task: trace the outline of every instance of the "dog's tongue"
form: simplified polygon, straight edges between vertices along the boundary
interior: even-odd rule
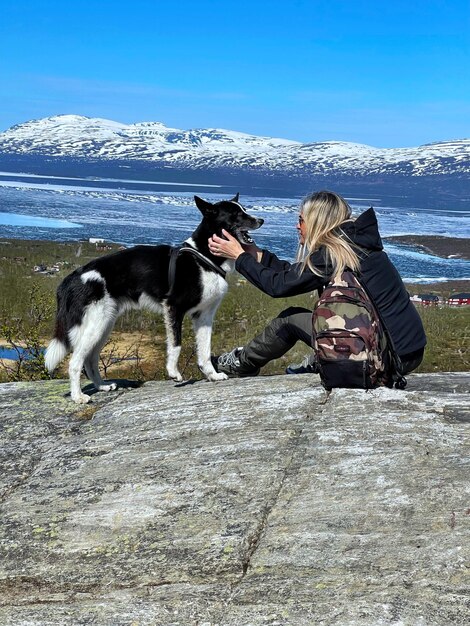
[[[244,243],[248,244],[252,244],[255,242],[254,241],[250,235],[249,236],[248,231],[244,230],[240,230],[241,237]]]

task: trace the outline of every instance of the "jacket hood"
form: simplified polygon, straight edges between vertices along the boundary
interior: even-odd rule
[[[377,251],[383,250],[383,245],[381,237],[379,233],[376,213],[372,207],[359,215],[355,220],[345,222],[341,227],[342,231],[348,236],[353,243],[368,250]]]

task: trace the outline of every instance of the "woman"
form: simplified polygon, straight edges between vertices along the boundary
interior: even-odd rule
[[[224,232],[226,239],[213,235],[209,240],[210,251],[215,255],[236,260],[235,267],[240,274],[265,293],[273,297],[291,296],[313,291],[325,286],[331,278],[347,268],[356,271],[384,322],[403,367],[403,375],[418,367],[423,358],[426,337],[420,317],[410,299],[398,272],[384,251],[374,210],[370,208],[355,219],[351,218],[351,210],[347,202],[337,194],[326,190],[308,195],[301,203],[297,228],[299,236],[299,250],[296,263],[279,260],[273,253],[254,246],[244,247],[228,233]],[[299,339],[311,347],[312,341],[312,311],[299,307],[292,307],[283,311],[258,335],[245,346],[224,354],[214,360],[217,370],[233,376],[256,376],[262,366],[286,353]],[[291,373],[310,370],[305,366],[286,370]]]

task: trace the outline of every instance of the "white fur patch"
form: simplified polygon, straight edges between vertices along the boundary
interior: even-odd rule
[[[169,377],[178,381],[182,381],[182,376],[178,368],[178,362],[181,350],[181,346],[172,347],[167,345],[167,362],[166,367]]]
[[[120,315],[128,311],[133,310],[139,309],[141,308],[138,303],[134,301],[129,299],[127,300],[123,300],[121,299],[118,303],[118,315]]]
[[[232,259],[225,259],[221,266],[222,269],[227,273],[231,273],[234,271],[235,267],[235,261]]]
[[[88,354],[89,350],[99,342],[109,324],[117,317],[117,306],[115,300],[108,295],[106,295],[99,300],[88,305],[85,309],[81,324],[75,326],[69,330],[69,338],[74,350],[84,350],[84,355]]]
[[[212,271],[201,268],[202,285],[203,289],[200,303],[193,309],[194,311],[199,310],[204,310],[211,307],[211,305],[221,300],[228,290],[228,282],[218,274]]]
[[[82,282],[85,283],[92,280],[97,281],[104,283],[105,282],[103,277],[98,271],[94,270],[90,270],[82,274],[81,277]]]
[[[154,299],[144,292],[139,298],[138,303],[139,307],[161,314],[163,313],[163,308],[161,304],[154,300]]]
[[[65,357],[67,353],[67,349],[65,345],[57,338],[53,338],[49,344],[46,351],[45,356],[45,367],[49,372],[53,372],[57,366]]]

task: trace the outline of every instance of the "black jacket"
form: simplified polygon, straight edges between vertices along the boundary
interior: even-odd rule
[[[413,304],[398,272],[384,251],[374,210],[370,208],[353,221],[344,222],[342,229],[352,242],[361,247],[360,255],[360,279],[373,301],[392,339],[396,352],[402,357],[423,348],[426,344],[426,338],[421,319]],[[273,297],[281,297],[297,295],[315,290],[326,285],[331,277],[332,269],[326,262],[324,247],[311,254],[311,262],[324,276],[314,275],[308,267],[300,275],[298,262],[293,264],[281,260],[269,251],[264,250],[261,262],[257,262],[249,253],[244,253],[237,258],[236,270],[262,291]]]

